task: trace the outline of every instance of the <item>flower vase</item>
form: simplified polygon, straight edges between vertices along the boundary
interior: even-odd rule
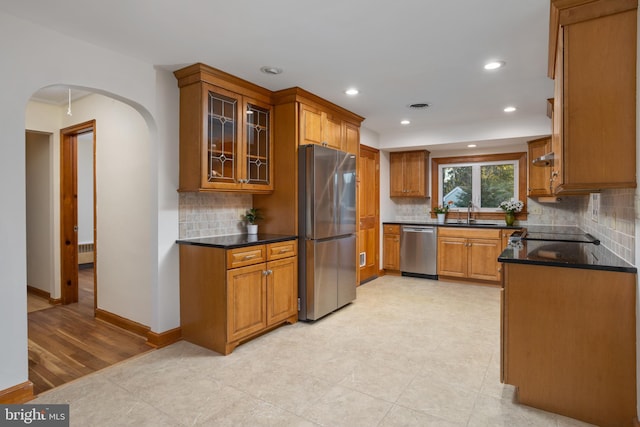
[[[515,221],[515,214],[512,212],[506,212],[505,217],[505,221],[507,226],[513,226],[513,225]]]
[[[442,224],[446,223],[445,222],[445,218],[446,214],[444,213],[438,213],[437,216],[437,223]]]
[[[247,227],[247,233],[251,235],[254,235],[258,233],[258,228],[257,224],[248,224]]]

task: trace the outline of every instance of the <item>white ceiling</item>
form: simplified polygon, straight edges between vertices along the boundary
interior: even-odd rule
[[[428,145],[438,148],[447,143],[474,141],[508,141],[547,133],[551,126],[546,114],[546,98],[553,96],[553,83],[546,75],[549,0],[327,0],[314,2],[299,0],[239,0],[231,1],[209,0],[63,0],[2,0],[0,10],[71,36],[123,53],[172,71],[195,62],[202,62],[273,90],[299,86],[365,117],[363,126],[378,133],[386,147]],[[488,60],[506,60],[506,68],[490,72],[482,68]],[[260,73],[261,66],[276,66],[285,71],[276,76]],[[410,110],[408,104],[427,101],[432,106],[425,110]],[[362,92],[354,98],[345,95],[343,90],[353,86]],[[507,114],[501,110],[508,105],[517,106],[516,113]],[[412,120],[409,126],[400,125],[400,119]],[[38,93],[41,100],[53,95]]]

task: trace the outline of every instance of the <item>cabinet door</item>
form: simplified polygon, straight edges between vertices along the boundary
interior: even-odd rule
[[[469,239],[467,244],[468,252],[467,277],[474,279],[496,281],[500,281],[500,269],[501,265],[497,260],[500,255],[502,243],[500,239]]]
[[[467,277],[467,239],[455,237],[447,237],[445,238],[438,238],[438,257],[438,275],[457,277]]]
[[[400,238],[398,234],[384,234],[383,239],[383,268],[391,270],[400,270],[400,265],[399,263],[400,259]]]
[[[348,122],[344,122],[344,137],[345,145],[344,150],[351,154],[359,154],[359,144],[360,138],[359,131],[359,127]]]
[[[404,153],[399,153],[392,152],[390,155],[390,197],[400,197],[405,196],[404,177]]]
[[[202,84],[204,109],[206,114],[202,140],[203,147],[201,160],[202,164],[202,171],[201,184],[202,188],[219,189],[232,189],[237,188],[241,178],[241,168],[240,157],[242,153],[239,146],[242,136],[243,128],[239,125],[242,121],[242,100],[240,96],[232,92],[207,84]]]
[[[297,315],[297,257],[291,257],[267,263],[267,291],[266,298],[267,320],[267,325],[272,325]]]
[[[551,137],[546,137],[528,142],[528,155],[529,159],[528,164],[528,196],[546,196],[551,195],[551,184],[550,180],[551,176],[551,166],[545,166],[533,165],[532,161],[535,159],[551,152]]]
[[[266,298],[266,263],[228,270],[227,275],[227,308],[228,312],[227,335],[227,343],[239,340],[267,327],[265,302]]]
[[[273,164],[272,129],[273,117],[271,105],[266,104],[259,101],[244,97],[243,101],[244,127],[244,142],[241,146],[243,162],[240,174],[243,190],[273,190]]]
[[[343,147],[342,128],[342,120],[330,114],[322,113],[323,117],[322,124],[322,139],[329,147],[334,148],[342,151],[345,147]]]
[[[321,111],[317,109],[300,103],[300,145],[315,144],[322,145],[323,140],[322,129],[322,115]]]

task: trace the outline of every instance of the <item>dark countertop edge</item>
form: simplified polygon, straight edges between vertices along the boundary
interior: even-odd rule
[[[520,259],[507,258],[500,256],[497,261],[504,263],[523,264],[546,266],[552,267],[569,268],[595,270],[619,272],[637,274],[637,268],[631,266],[629,267],[604,265],[582,264],[571,264],[559,262],[547,261],[539,261]]]
[[[182,239],[176,240],[175,244],[185,245],[189,245],[209,247],[225,249],[231,249],[265,244],[274,243],[292,240],[295,240],[299,237],[295,235],[287,235],[277,236],[271,235],[267,238],[258,240],[251,242],[247,242],[227,244],[220,244],[203,242],[202,240],[208,237],[203,237],[188,239]],[[228,236],[212,236],[211,238],[219,237],[223,238]]]
[[[482,228],[505,229],[519,230],[526,227],[526,225],[515,225],[511,226],[496,224],[489,224],[477,223],[473,224],[459,223],[447,223],[408,221],[385,221],[381,224],[386,225],[397,225],[430,226],[446,227],[459,228]]]

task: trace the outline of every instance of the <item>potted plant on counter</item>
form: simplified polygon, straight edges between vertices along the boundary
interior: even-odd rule
[[[437,222],[441,224],[445,223],[446,214],[449,210],[449,206],[448,204],[446,205],[440,205],[433,208],[433,212],[436,213],[437,217]]]
[[[244,218],[247,223],[247,233],[252,235],[258,233],[258,228],[257,221],[263,218],[261,213],[258,208],[251,208],[246,211]]]
[[[518,199],[517,201],[512,199],[513,200],[504,201],[499,204],[499,206],[505,213],[505,221],[507,226],[512,226],[515,221],[515,213],[521,212],[524,206],[524,203]]]

